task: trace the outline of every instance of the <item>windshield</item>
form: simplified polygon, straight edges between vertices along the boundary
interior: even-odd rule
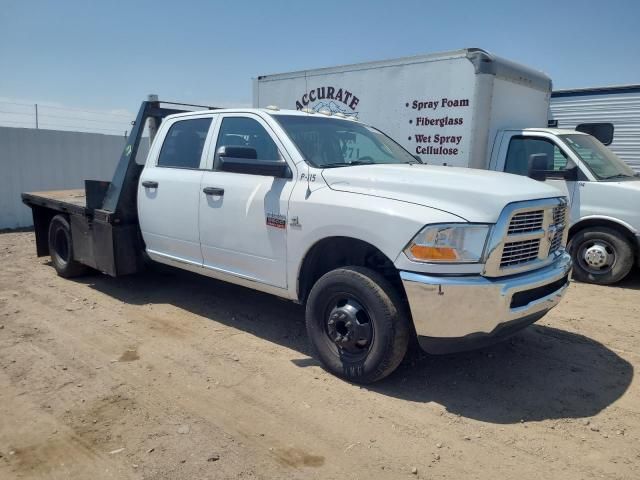
[[[622,161],[615,154],[596,139],[589,135],[572,134],[570,135],[560,135],[565,142],[581,159],[598,180],[622,180],[637,177],[633,170]]]
[[[273,115],[296,145],[307,162],[318,168],[344,167],[353,165],[403,163],[419,163],[416,159],[402,147],[383,133],[371,127],[348,120],[315,116],[285,115]]]

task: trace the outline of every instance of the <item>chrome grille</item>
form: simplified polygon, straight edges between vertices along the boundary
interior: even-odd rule
[[[550,246],[549,253],[552,253],[560,249],[562,245],[562,233],[561,231],[556,233],[552,241]]]
[[[531,239],[528,240],[505,243],[501,260],[500,265],[501,268],[526,263],[538,258],[540,246],[540,239]]]
[[[542,228],[544,216],[544,210],[537,210],[535,211],[525,212],[519,213],[513,216],[509,225],[508,232],[509,235],[536,231]]]
[[[488,256],[485,264],[484,275],[491,277],[495,277],[514,274],[542,267],[552,262],[563,249],[567,234],[567,211],[566,200],[561,198],[544,199],[520,202],[511,204],[506,207],[496,225],[488,245]]]
[[[567,209],[566,205],[559,205],[553,209],[553,224],[556,228],[555,233],[551,241],[549,250],[549,254],[554,253],[562,247],[562,243],[565,225],[566,225],[566,217]]]
[[[566,214],[567,209],[566,205],[559,205],[553,209],[553,223],[556,225],[565,224]]]

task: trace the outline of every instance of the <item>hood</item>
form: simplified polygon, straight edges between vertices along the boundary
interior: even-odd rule
[[[397,200],[421,205],[445,211],[461,217],[470,222],[495,223],[506,204],[518,201],[561,196],[558,190],[546,184],[521,176],[497,172],[466,168],[444,167],[414,164],[378,164],[324,169],[321,174],[331,189]]]

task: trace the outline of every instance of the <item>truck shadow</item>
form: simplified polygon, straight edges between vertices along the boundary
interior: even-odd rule
[[[611,287],[619,288],[623,289],[640,290],[640,268],[634,268],[634,270],[622,281],[617,284],[611,285]]]
[[[421,355],[414,363],[404,365],[385,382],[371,387],[373,391],[407,400],[421,402],[433,401],[446,407],[448,412],[477,420],[502,424],[553,419],[590,417],[598,413],[622,396],[632,381],[634,370],[630,363],[600,343],[582,335],[544,325],[533,325],[504,342],[482,350],[452,355],[440,356]]]
[[[501,344],[475,352],[442,356],[420,355],[411,362],[406,362],[393,374],[381,382],[367,387],[371,392],[413,402],[433,402],[443,405],[450,413],[483,421],[501,424],[550,419],[590,417],[603,410],[621,397],[630,385],[634,372],[631,364],[603,345],[584,336],[547,326],[534,325]],[[168,303],[192,313],[297,351],[306,357],[293,361],[301,368],[319,364],[310,355],[304,322],[304,308],[288,301],[184,271],[162,268],[153,272],[115,279],[100,274],[75,280],[129,304]]]

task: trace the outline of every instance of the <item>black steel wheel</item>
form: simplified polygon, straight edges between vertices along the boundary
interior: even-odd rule
[[[59,276],[69,278],[84,274],[89,269],[75,260],[74,261],[73,250],[73,246],[71,234],[71,229],[67,218],[63,215],[55,215],[51,221],[49,227],[48,242],[52,263]]]
[[[343,267],[329,272],[319,279],[311,290],[306,307],[306,320],[308,334],[313,347],[324,367],[333,374],[358,383],[369,383],[382,379],[396,369],[405,355],[411,331],[409,320],[399,296],[391,284],[383,277],[374,271],[361,267]]]

